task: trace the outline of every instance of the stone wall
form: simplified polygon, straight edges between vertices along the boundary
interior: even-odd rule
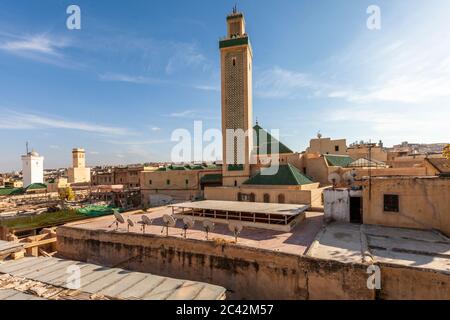
[[[73,227],[61,227],[57,229],[59,254],[67,258],[110,266],[115,266],[137,271],[154,273],[163,276],[201,281],[224,286],[229,290],[227,297],[231,299],[375,299],[375,292],[366,288],[367,275],[365,266],[361,264],[347,264],[308,257],[241,246],[225,242],[205,241],[185,239],[148,234],[147,235],[89,230]]]

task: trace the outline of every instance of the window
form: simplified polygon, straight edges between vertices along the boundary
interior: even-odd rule
[[[270,201],[270,195],[266,193],[266,194],[263,195],[263,200],[265,203],[269,203]]]
[[[337,145],[335,145],[335,151],[338,152],[339,150],[339,146]]]
[[[278,203],[285,203],[285,198],[284,194],[279,194],[278,197]]]
[[[249,199],[250,202],[255,202],[255,194],[253,193],[251,193]]]
[[[237,65],[236,64],[236,59],[234,56],[232,60],[233,66]]]
[[[235,179],[234,184],[235,188],[237,185],[237,181]]]
[[[399,212],[399,196],[397,195],[385,194],[384,197],[384,211],[387,212]]]
[[[167,179],[166,184],[169,185],[170,185],[170,179]]]
[[[187,184],[188,186],[189,181],[187,178],[185,181],[186,186]]]
[[[152,180],[149,180],[149,184],[151,185],[152,184]]]

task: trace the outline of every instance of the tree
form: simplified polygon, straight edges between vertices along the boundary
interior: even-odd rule
[[[61,192],[60,196],[62,200],[66,200],[71,201],[75,200],[75,195],[71,187],[69,186],[68,186]]]
[[[443,156],[449,160],[450,160],[450,144],[448,144],[444,147],[443,152]]]

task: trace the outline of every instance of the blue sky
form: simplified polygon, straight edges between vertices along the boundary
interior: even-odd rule
[[[366,1],[362,0],[282,1],[255,0],[227,1],[218,0],[170,1],[45,1],[3,0],[0,4],[0,171],[19,169],[26,140],[45,157],[45,168],[70,166],[72,147],[80,146],[86,148],[88,165],[132,163],[170,160],[170,151],[175,142],[170,141],[172,130],[179,128],[193,129],[193,120],[202,120],[204,128],[220,128],[220,75],[218,39],[226,34],[225,18],[236,1],[245,16],[253,50],[254,115],[265,129],[279,129],[282,141],[296,151],[302,151],[319,130],[325,136],[347,139],[348,143],[358,140],[383,140],[388,146],[406,140],[412,142],[448,142],[450,111],[450,2],[446,0],[421,1],[417,0]],[[366,28],[367,6],[377,4],[381,10],[381,30],[373,31]],[[81,7],[81,30],[68,30],[66,9],[72,3]]]

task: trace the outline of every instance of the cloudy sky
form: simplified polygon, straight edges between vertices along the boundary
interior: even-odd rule
[[[20,156],[25,150],[25,142],[45,156],[45,168],[70,166],[71,148],[78,146],[86,148],[88,165],[131,163],[148,161],[169,160],[172,147],[171,134],[177,127],[192,130],[194,120],[203,121],[203,128],[220,128],[220,73],[218,39],[226,33],[225,17],[236,1],[217,0],[175,1],[77,1],[49,0],[43,1],[3,0],[0,6],[0,172],[21,168]],[[345,0],[299,1],[240,0],[237,7],[244,12],[253,49],[254,115],[265,129],[279,129],[282,141],[296,151],[302,151],[318,131],[333,138],[347,138],[348,143],[358,140],[383,140],[387,146],[401,142],[450,142],[450,0],[389,0]],[[75,2],[81,9],[81,30],[66,29],[67,7]],[[381,8],[381,30],[368,30],[366,23],[368,6],[374,4]]]

